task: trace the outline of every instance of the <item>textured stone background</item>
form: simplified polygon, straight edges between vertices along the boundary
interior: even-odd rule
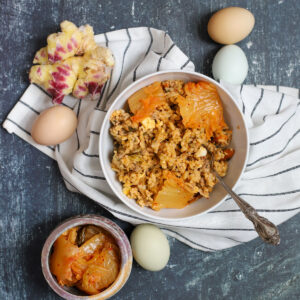
[[[60,21],[67,19],[79,25],[89,23],[94,27],[95,33],[99,33],[127,27],[150,26],[168,31],[175,42],[194,62],[198,71],[211,76],[211,60],[220,47],[209,39],[206,32],[206,24],[212,12],[230,5],[242,6],[251,10],[256,18],[256,25],[250,36],[240,44],[246,53],[250,66],[247,83],[286,85],[299,88],[300,29],[299,24],[300,2],[296,0],[213,0],[174,0],[166,1],[156,0],[68,1],[0,0],[0,89],[1,99],[0,119],[1,123],[28,85],[27,73],[36,50],[44,45],[48,34],[57,31]],[[114,218],[86,197],[72,193],[66,190],[55,162],[18,138],[0,129],[0,299],[59,299],[47,285],[41,272],[40,257],[42,246],[47,236],[56,225],[66,218],[77,214],[96,213]],[[156,273],[147,272],[134,264],[131,276],[127,284],[114,299],[226,299],[300,299],[300,216],[298,215],[279,227],[283,241],[280,246],[275,248],[264,244],[258,239],[246,244],[221,252],[209,254],[194,250],[170,238],[172,254],[168,265],[163,271]],[[129,235],[133,227],[117,220],[116,221]]]

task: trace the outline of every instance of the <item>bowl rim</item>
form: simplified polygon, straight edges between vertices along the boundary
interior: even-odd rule
[[[126,92],[139,83],[147,79],[157,75],[171,73],[176,73],[190,75],[199,76],[208,81],[212,83],[227,94],[232,101],[232,103],[237,109],[239,113],[245,129],[246,148],[246,152],[245,159],[242,166],[241,171],[236,181],[232,187],[233,190],[239,182],[241,177],[244,172],[248,158],[249,154],[249,135],[248,130],[244,116],[237,104],[237,102],[230,92],[217,81],[201,73],[192,71],[186,71],[175,69],[176,70],[170,69],[171,70],[160,71],[149,74],[144,76],[128,85],[126,88],[121,91],[111,104],[102,122],[100,132],[98,148],[99,150],[99,157],[100,163],[104,176],[110,187],[119,200],[135,212],[153,220],[169,221],[186,220],[201,216],[215,209],[225,201],[227,194],[217,203],[215,205],[204,211],[191,216],[181,217],[175,217],[171,218],[152,215],[150,215],[146,212],[142,211],[142,207],[138,208],[133,206],[127,201],[126,201],[120,197],[115,189],[113,184],[110,178],[107,173],[104,162],[104,153],[101,151],[103,142],[104,129],[103,125],[109,121],[109,117],[112,113],[114,104],[120,100]]]
[[[131,247],[128,238],[124,232],[116,223],[105,217],[91,214],[87,215],[79,215],[67,219],[58,225],[48,236],[44,244],[41,255],[41,261],[42,271],[45,279],[54,292],[65,299],[73,300],[80,299],[103,300],[115,295],[124,285],[128,279],[130,275],[132,267],[132,261],[133,259]],[[101,227],[112,235],[116,241],[120,250],[121,257],[120,270],[116,279],[106,290],[94,295],[76,295],[66,290],[61,286],[60,286],[52,273],[51,274],[49,263],[50,255],[53,244],[60,235],[67,230],[76,226],[85,225],[92,224]]]

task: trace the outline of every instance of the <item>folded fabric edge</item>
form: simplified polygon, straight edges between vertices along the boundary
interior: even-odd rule
[[[148,30],[148,28],[153,30],[159,33],[164,33],[168,34],[167,32],[160,29],[159,29],[152,27],[142,26],[140,27],[136,27],[124,28],[116,30],[109,31],[104,33],[100,33],[95,35],[96,42],[101,42],[96,40],[98,39],[96,38],[100,38],[104,36],[105,35],[112,34],[112,33],[116,36],[120,33],[122,33],[127,30]],[[119,37],[116,41],[126,41],[129,39],[120,40]],[[136,39],[134,40],[143,40],[146,38],[142,37],[144,38]],[[111,39],[110,42],[114,42],[115,40]]]
[[[199,245],[176,232],[177,231],[172,231],[168,229],[164,228],[161,228],[162,231],[167,235],[171,237],[175,238],[179,241],[185,244],[194,249],[199,250],[206,252],[214,252],[217,250],[212,249]],[[223,250],[222,248],[221,250]]]
[[[223,86],[228,90],[232,89],[234,87],[250,87],[255,88],[268,90],[276,93],[276,92],[300,99],[300,89],[298,88],[285,86],[273,85],[266,85],[248,84],[244,84],[238,85],[229,83],[221,79],[220,84]]]

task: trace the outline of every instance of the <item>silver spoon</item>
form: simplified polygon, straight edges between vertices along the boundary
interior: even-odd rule
[[[211,169],[216,177],[227,192],[234,200],[240,208],[243,213],[254,225],[256,231],[263,241],[267,243],[275,245],[279,245],[280,239],[278,228],[271,222],[267,219],[259,215],[255,209],[245,201],[238,196],[224,181],[222,177],[214,170],[213,163],[214,161],[212,153],[211,158],[210,165],[211,163]]]

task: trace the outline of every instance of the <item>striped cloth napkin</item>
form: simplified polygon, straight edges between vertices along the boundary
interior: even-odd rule
[[[136,79],[153,72],[161,70],[180,69],[194,71],[194,65],[182,51],[176,46],[165,32],[151,28],[141,27],[115,31],[95,36],[96,42],[100,45],[109,47],[114,53],[116,64],[111,76],[111,80],[105,85],[99,101],[76,100],[70,96],[64,98],[63,104],[73,109],[79,118],[79,124],[75,134],[67,141],[55,147],[38,146],[32,139],[30,133],[33,121],[41,111],[52,106],[49,96],[37,86],[31,84],[5,120],[3,127],[10,133],[14,133],[57,161],[68,190],[83,193],[111,212],[116,217],[134,224],[150,222],[162,228],[166,234],[173,236],[192,247],[205,251],[213,251],[225,249],[253,239],[257,236],[250,221],[245,218],[238,207],[230,197],[218,208],[205,215],[187,220],[159,222],[144,217],[131,210],[115,197],[106,182],[100,167],[98,151],[99,130],[106,111],[111,103],[122,90]],[[250,151],[246,169],[235,191],[258,210],[261,215],[266,217],[276,224],[280,224],[297,213],[300,208],[300,126],[299,121],[300,117],[298,89],[269,86],[234,86],[222,83],[233,95],[245,117],[250,137]]]

